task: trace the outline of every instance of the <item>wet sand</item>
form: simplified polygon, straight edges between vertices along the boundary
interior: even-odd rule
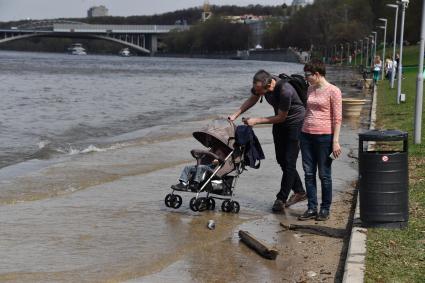
[[[272,214],[270,209],[280,184],[280,169],[275,162],[271,128],[267,126],[255,128],[266,156],[259,170],[250,169],[242,174],[236,189],[236,198],[242,207],[239,214],[224,213],[219,210],[220,202],[214,212],[192,212],[189,208],[189,201],[193,194],[183,193],[183,204],[177,211],[164,206],[164,196],[170,192],[169,186],[175,183],[183,166],[191,160],[189,152],[192,148],[202,148],[193,138],[185,137],[146,144],[137,144],[111,151],[81,155],[61,163],[50,164],[21,176],[2,182],[0,212],[0,282],[246,282],[295,282],[334,281],[341,277],[339,264],[344,245],[344,239],[319,236],[304,232],[284,231],[279,223],[299,223],[295,218],[306,209],[306,202],[300,203],[287,210],[286,214]],[[357,134],[361,125],[358,121],[344,121],[341,138],[344,154],[333,164],[334,190],[334,200],[330,220],[317,224],[345,231],[349,219],[353,190],[353,181],[357,179],[356,161],[353,157],[357,151]],[[275,261],[264,259],[238,241],[237,232],[241,229],[246,230],[279,250],[279,255]],[[206,226],[209,219],[216,221],[216,229],[210,231]],[[263,106],[253,114],[271,110]],[[299,159],[298,170],[302,173],[301,163]],[[316,224],[313,220],[301,224]]]

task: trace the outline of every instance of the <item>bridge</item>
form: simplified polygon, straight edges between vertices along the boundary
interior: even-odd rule
[[[142,53],[153,55],[157,51],[158,43],[158,38],[163,35],[175,30],[180,31],[187,30],[191,27],[187,25],[110,25],[90,24],[68,21],[40,21],[26,24],[21,26],[11,27],[8,29],[0,29],[0,44],[10,41],[34,37],[86,38],[101,39],[118,43]]]

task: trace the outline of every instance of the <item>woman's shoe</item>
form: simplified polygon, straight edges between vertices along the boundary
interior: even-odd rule
[[[316,218],[317,221],[325,221],[329,219],[329,210],[323,209],[322,208]]]
[[[317,210],[313,209],[309,209],[305,211],[304,214],[303,214],[298,217],[298,220],[302,221],[311,219],[315,219],[317,216]]]

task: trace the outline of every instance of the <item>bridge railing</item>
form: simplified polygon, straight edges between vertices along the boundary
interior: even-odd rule
[[[174,29],[180,30],[184,30],[189,28],[189,26],[181,25],[104,25],[82,24],[53,24],[53,32],[70,32],[93,33],[167,33]]]

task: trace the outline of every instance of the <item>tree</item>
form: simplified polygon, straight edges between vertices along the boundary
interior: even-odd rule
[[[228,51],[234,51],[238,49],[246,49],[248,44],[249,39],[251,32],[248,26],[244,24],[236,24],[230,23],[218,17],[213,17],[204,23],[200,23],[192,27],[190,30],[181,32],[171,32],[166,38],[164,42],[167,46],[167,50],[171,52],[176,52],[183,53],[187,52],[208,53],[212,53]]]

